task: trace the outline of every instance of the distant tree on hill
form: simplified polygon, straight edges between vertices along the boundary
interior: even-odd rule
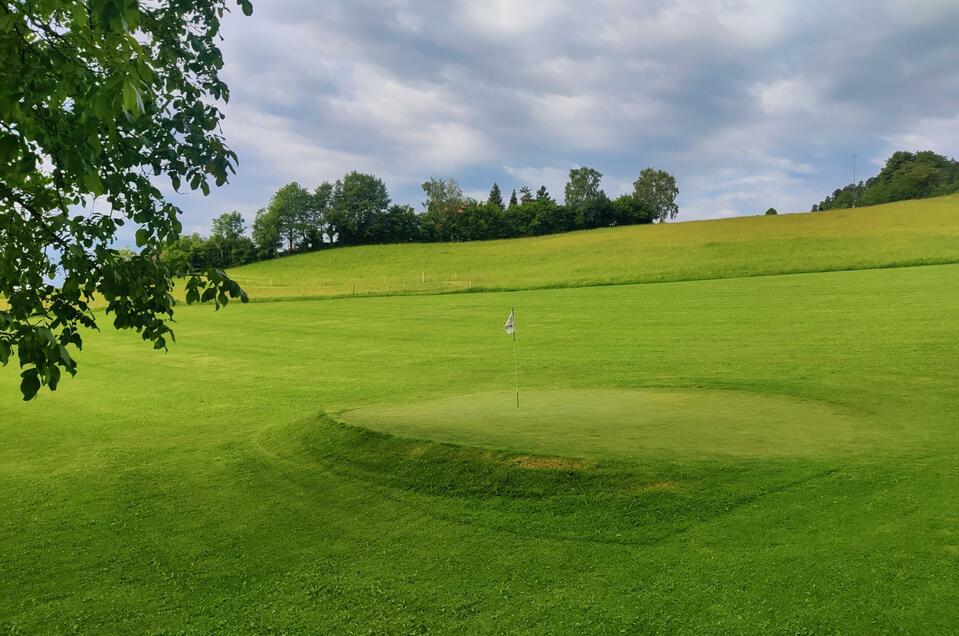
[[[778,213],[776,209],[772,207],[770,207],[764,214],[768,216],[771,215],[778,215]]]
[[[172,245],[168,245],[161,253],[161,259],[170,266],[178,268],[178,271],[185,271],[201,269],[205,263],[204,239],[197,233],[186,235],[181,235]]]
[[[342,245],[354,245],[383,242],[376,234],[376,227],[382,227],[382,216],[386,214],[390,204],[390,197],[384,182],[372,175],[352,171],[334,186],[326,216],[337,238],[337,242]]]
[[[310,192],[296,182],[292,182],[278,189],[267,206],[267,213],[273,215],[281,238],[290,253],[306,249],[309,244],[309,239],[312,230],[315,225],[314,201]]]
[[[606,196],[600,186],[602,177],[602,173],[595,169],[585,166],[578,168],[570,169],[568,181],[565,187],[565,204],[574,208],[591,203]]]
[[[395,204],[390,206],[384,214],[377,215],[374,219],[369,234],[370,242],[377,243],[406,243],[421,240],[422,236],[422,230],[420,220],[414,209],[408,205]]]
[[[443,179],[435,178],[430,178],[421,186],[426,196],[423,206],[426,212],[447,213],[459,208],[464,204],[465,198],[462,189],[456,180],[452,178]]]
[[[918,199],[949,194],[959,191],[959,162],[930,151],[912,152],[896,151],[886,162],[884,166],[876,176],[866,181],[848,185],[835,191],[820,202],[812,206],[813,211],[822,211],[872,205],[910,199]]]
[[[602,174],[597,170],[585,166],[569,170],[569,179],[565,187],[565,205],[569,210],[577,227],[586,228],[593,228],[614,225],[616,221],[614,206],[600,186]]]
[[[239,212],[233,211],[221,215],[213,219],[212,224],[212,236],[228,241],[237,239],[245,234],[245,221]]]
[[[497,183],[494,182],[489,194],[487,203],[497,206],[501,210],[505,210],[505,205],[503,200],[501,191]]]
[[[517,205],[511,206],[504,220],[506,236],[532,236],[567,231],[573,228],[566,207],[558,204],[549,194],[545,187],[541,187],[534,196],[529,188],[524,187],[521,191],[523,195]]]
[[[431,178],[425,182],[421,186],[426,196],[423,206],[425,210],[422,221],[424,228],[424,236],[429,240],[462,240],[459,236],[460,223],[457,217],[462,213],[467,201],[461,187],[455,179]]]
[[[335,231],[329,221],[328,215],[334,189],[333,184],[327,181],[323,183],[314,190],[312,208],[312,223],[308,233],[308,237],[311,249],[319,249],[333,244],[336,239]]]
[[[504,206],[499,185],[494,183],[486,200],[482,202],[466,197],[455,179],[431,178],[421,185],[426,196],[423,214],[418,214],[408,205],[391,205],[386,185],[374,176],[353,172],[333,184],[323,183],[311,195],[295,182],[277,191],[267,208],[258,212],[253,225],[253,245],[249,250],[257,258],[271,258],[282,252],[288,253],[316,249],[323,246],[442,241],[470,241],[551,234],[585,228],[651,222],[675,214],[675,182],[668,173],[645,169],[637,181],[638,190],[610,201],[600,186],[602,173],[589,167],[572,169],[564,191],[569,204],[559,204],[543,185],[534,193],[527,185],[512,191],[509,206]],[[213,235],[208,239],[197,237],[179,248],[169,250],[169,258],[192,262],[221,263],[225,252],[217,237],[243,233],[243,219],[235,212],[215,220]],[[236,258],[250,259],[241,251],[224,262],[236,264]]]
[[[652,213],[648,205],[633,193],[626,193],[615,199],[612,203],[617,225],[649,224],[653,221]]]
[[[676,201],[679,191],[674,177],[666,171],[650,168],[642,169],[638,179],[634,183],[634,195],[638,203],[648,210],[652,221],[662,222],[674,218],[678,213],[678,207]]]
[[[465,241],[486,240],[505,237],[508,235],[504,221],[505,213],[503,209],[491,202],[480,203],[474,200],[468,200],[461,213],[455,216],[456,228],[450,234],[450,240]]]
[[[545,188],[541,188],[533,201],[521,206],[529,209],[530,223],[524,234],[529,235],[544,235],[570,231],[577,228],[575,216],[571,209],[567,206],[561,205],[545,192]]]
[[[245,264],[253,260],[255,253],[253,241],[246,234],[246,226],[245,221],[239,212],[233,211],[221,215],[213,220],[211,236],[206,240],[211,254],[205,266],[213,266],[223,268],[230,268]]]
[[[256,214],[252,232],[256,256],[258,260],[270,259],[276,257],[282,244],[282,239],[279,228],[277,216],[265,208],[261,208]]]

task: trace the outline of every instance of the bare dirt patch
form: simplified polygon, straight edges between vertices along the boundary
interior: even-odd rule
[[[642,484],[637,487],[637,491],[641,493],[669,491],[673,491],[678,489],[678,485],[674,482],[670,481],[664,481],[660,482],[653,482]]]
[[[522,468],[529,469],[577,470],[582,470],[590,467],[592,464],[584,460],[552,457],[543,457],[524,455],[512,458],[511,463]]]

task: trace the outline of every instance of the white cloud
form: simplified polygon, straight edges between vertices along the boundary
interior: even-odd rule
[[[329,100],[332,117],[341,123],[385,137],[395,144],[394,153],[408,155],[402,159],[406,167],[430,171],[439,169],[454,170],[472,162],[481,162],[493,156],[492,144],[481,131],[470,125],[475,116],[468,102],[441,84],[427,83],[417,85],[401,82],[373,66],[358,65],[342,90],[342,94]]]
[[[225,134],[235,145],[240,154],[257,158],[260,170],[266,171],[267,179],[276,187],[295,179],[306,184],[335,179],[345,172],[345,165],[354,169],[372,171],[383,170],[383,166],[378,166],[374,158],[357,153],[327,148],[295,128],[295,123],[290,119],[260,111],[238,107],[232,109],[224,127]],[[240,170],[245,169],[242,162]]]
[[[555,19],[566,10],[567,3],[551,0],[524,1],[508,0],[466,0],[458,4],[457,13],[468,29],[474,29],[486,36],[516,37],[539,30],[548,22]]]
[[[956,156],[959,121],[953,114],[959,99],[959,45],[950,27],[959,13],[955,0],[895,0],[827,5],[802,1],[729,0],[573,1],[460,0],[450,3],[415,0],[272,0],[258,3],[252,19],[233,13],[224,26],[225,75],[233,93],[224,128],[229,142],[240,154],[240,171],[230,187],[205,199],[190,198],[188,225],[199,225],[225,209],[256,210],[279,184],[295,179],[310,186],[357,168],[384,178],[396,200],[419,205],[421,181],[429,175],[453,176],[485,198],[486,182],[543,184],[559,199],[570,168],[583,162],[604,172],[604,189],[614,196],[627,190],[643,166],[663,167],[678,176],[684,218],[763,211],[770,204],[781,210],[802,209],[847,180],[850,155],[885,158],[892,150],[928,148]]]
[[[884,153],[876,156],[876,162],[882,164],[893,150],[906,150],[911,151],[932,150],[950,157],[959,157],[959,115],[951,118],[922,118],[903,131],[883,137],[886,142],[886,148]]]
[[[814,112],[819,104],[819,87],[812,82],[802,77],[793,77],[757,84],[752,89],[752,93],[756,96],[763,111],[769,115],[778,116],[804,112]]]

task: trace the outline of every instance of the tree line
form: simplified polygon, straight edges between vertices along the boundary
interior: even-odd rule
[[[877,175],[863,182],[851,183],[835,191],[820,202],[812,206],[812,211],[823,211],[873,205],[903,200],[924,198],[947,195],[959,191],[959,162],[931,151],[910,152],[897,151],[890,157]]]
[[[542,186],[535,191],[525,186],[511,192],[507,200],[496,182],[483,202],[465,195],[457,180],[432,178],[421,184],[425,197],[420,214],[411,206],[392,202],[385,183],[375,176],[354,171],[333,183],[324,182],[312,191],[294,181],[280,188],[257,214],[250,229],[239,212],[228,212],[214,219],[210,236],[186,235],[163,251],[163,259],[185,271],[214,267],[227,268],[288,254],[345,246],[392,243],[473,241],[543,235],[582,229],[661,222],[678,215],[676,179],[666,171],[649,168],[642,170],[631,191],[611,200],[601,187],[602,174],[591,167],[571,169],[561,204]]]

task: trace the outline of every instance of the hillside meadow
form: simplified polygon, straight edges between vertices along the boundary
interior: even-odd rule
[[[523,289],[673,281],[959,262],[959,195],[830,212],[732,218],[719,220],[620,227],[531,238],[481,242],[366,246],[293,255],[238,268],[230,272],[254,300],[296,297]]]
[[[959,263],[895,268],[894,263],[952,258],[958,224],[955,199],[938,199],[928,212],[864,225],[857,236],[844,212],[618,229],[508,242],[367,248],[286,258],[249,268],[301,268],[304,280],[340,259],[369,280],[399,280],[418,261],[435,271],[487,271],[492,286],[558,287],[571,270],[570,288],[307,300],[178,308],[176,346],[154,353],[136,335],[108,330],[88,336],[79,375],[32,404],[19,401],[15,367],[0,371],[0,632],[14,633],[749,633],[950,633],[959,629],[959,392]],[[513,342],[501,329],[510,307],[516,307],[520,408],[514,406]],[[713,248],[730,256],[704,261],[698,280],[670,280]],[[661,284],[610,284],[647,263]],[[855,270],[760,276],[764,269],[797,269],[812,256],[816,267]],[[767,244],[755,227],[763,227],[779,251]]]

